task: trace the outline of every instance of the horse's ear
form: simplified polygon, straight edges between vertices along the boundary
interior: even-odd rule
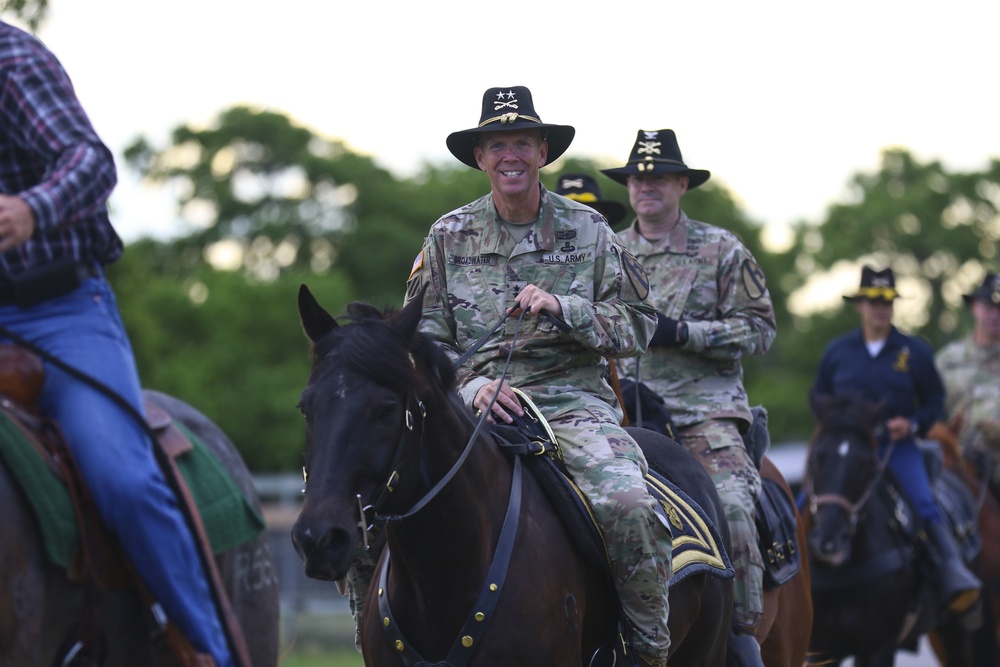
[[[392,319],[392,327],[402,335],[407,341],[412,340],[417,331],[423,312],[423,303],[427,285],[424,286],[405,307],[394,315]]]
[[[331,331],[339,326],[333,317],[319,304],[306,285],[301,284],[298,296],[298,306],[302,328],[309,340],[316,343]]]

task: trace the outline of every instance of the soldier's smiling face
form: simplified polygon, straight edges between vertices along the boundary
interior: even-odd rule
[[[532,193],[538,189],[539,169],[546,163],[548,144],[543,140],[540,130],[525,130],[521,131],[484,133],[473,151],[478,165],[488,175],[495,197],[517,197]]]

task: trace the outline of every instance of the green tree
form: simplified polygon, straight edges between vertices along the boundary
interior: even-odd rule
[[[24,21],[31,31],[36,32],[47,16],[49,8],[48,5],[48,0],[3,0],[0,3],[0,12],[6,13],[9,12],[23,21]]]
[[[760,365],[753,365],[754,387],[770,382],[773,388],[759,393],[771,414],[772,434],[781,439],[807,439],[813,425],[806,398],[823,350],[831,339],[858,326],[857,314],[839,297],[848,291],[830,279],[842,268],[848,270],[855,289],[863,263],[893,267],[905,299],[897,304],[896,322],[907,331],[921,336],[937,348],[964,330],[968,319],[960,296],[981,280],[984,272],[997,264],[997,243],[1000,233],[1000,161],[992,160],[983,172],[949,173],[938,160],[922,163],[902,148],[884,151],[878,171],[854,175],[847,200],[830,206],[820,224],[801,222],[796,226],[794,247],[785,255],[771,257],[777,264],[767,269],[772,291],[781,295],[778,340]],[[816,303],[832,305],[817,308]]]
[[[205,265],[179,276],[169,258],[175,247],[148,239],[130,245],[121,260],[110,267],[108,274],[114,287],[125,324],[132,341],[143,385],[180,397],[208,415],[231,437],[252,471],[296,469],[301,463],[304,427],[295,406],[309,373],[308,344],[300,328],[296,304],[299,285],[304,283],[337,313],[351,299],[346,280],[335,271],[320,278],[307,271],[289,270],[273,281],[261,282],[236,272],[217,271]]]
[[[336,264],[351,283],[357,297],[377,304],[400,305],[410,267],[430,224],[445,211],[471,198],[468,193],[481,187],[464,166],[459,170],[427,165],[418,179],[400,180],[369,158],[351,152],[342,141],[325,138],[307,128],[300,127],[284,114],[236,107],[223,111],[207,130],[185,125],[175,129],[169,146],[154,149],[144,137],[136,138],[125,152],[127,164],[154,183],[170,183],[179,194],[179,214],[193,231],[176,243],[187,263],[226,257],[260,280],[273,280],[283,271],[308,269],[319,273]]]

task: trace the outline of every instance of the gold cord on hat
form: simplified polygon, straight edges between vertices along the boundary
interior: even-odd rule
[[[869,300],[882,300],[891,301],[899,296],[894,288],[890,287],[864,287],[860,289],[856,297]]]
[[[499,116],[493,117],[481,122],[478,127],[482,128],[487,125],[492,123],[499,122],[502,124],[512,123],[519,119],[521,119],[536,123],[541,124],[540,119],[534,117],[516,113],[517,112],[510,112]]]

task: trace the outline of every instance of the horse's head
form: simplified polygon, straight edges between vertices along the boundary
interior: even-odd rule
[[[877,444],[874,434],[880,419],[881,406],[846,396],[825,396],[811,395],[810,400],[817,426],[810,444],[806,467],[806,484],[808,509],[812,518],[808,539],[810,551],[815,559],[833,566],[841,565],[850,559],[852,543],[860,518],[877,482]]]
[[[414,299],[407,307],[391,315],[366,304],[352,302],[347,309],[348,324],[339,324],[316,300],[305,285],[299,291],[299,309],[302,327],[311,344],[313,366],[299,404],[306,421],[305,478],[304,504],[292,532],[292,540],[311,578],[338,579],[344,576],[373,513],[402,509],[421,490],[414,471],[420,471],[425,407],[441,411],[454,381],[454,371],[442,350],[418,331],[423,298]]]

